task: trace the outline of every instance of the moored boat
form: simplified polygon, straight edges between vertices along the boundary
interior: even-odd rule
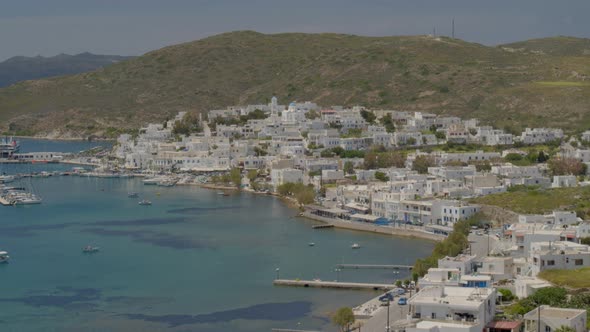
[[[147,206],[152,205],[152,202],[148,200],[143,200],[138,203],[138,204],[143,206]]]
[[[95,253],[99,251],[101,249],[98,247],[96,247],[88,245],[84,247],[83,246],[82,251],[85,253]]]
[[[6,263],[8,262],[10,257],[6,251],[0,251],[0,263]]]

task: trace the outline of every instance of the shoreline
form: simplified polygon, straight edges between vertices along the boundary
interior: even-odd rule
[[[60,141],[78,141],[91,142],[95,141],[102,142],[115,142],[118,140],[114,139],[106,139],[98,138],[90,140],[87,139],[89,138],[78,137],[80,138],[55,138],[44,136],[40,137],[34,136],[25,136],[13,135],[9,135],[10,137],[19,138],[30,139],[39,140]]]

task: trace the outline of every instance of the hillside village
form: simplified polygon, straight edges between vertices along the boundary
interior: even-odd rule
[[[410,311],[391,328],[409,331],[481,331],[485,326],[491,331],[518,331],[521,326],[531,331],[537,328],[535,309],[510,317],[500,315],[502,322],[495,322],[496,314],[506,290],[520,299],[530,298],[543,288],[553,289],[553,283],[538,277],[548,270],[571,270],[590,267],[590,223],[574,211],[559,209],[543,214],[518,214],[495,207],[477,203],[477,197],[520,190],[540,190],[554,188],[576,188],[586,186],[590,159],[590,130],[579,136],[566,137],[560,128],[528,128],[518,136],[478,123],[477,119],[437,116],[427,113],[320,106],[311,102],[296,102],[281,106],[274,96],[269,104],[238,106],[209,111],[206,117],[184,111],[164,123],[149,124],[136,135],[121,135],[114,153],[122,168],[168,174],[182,174],[184,183],[196,182],[215,188],[231,188],[287,196],[298,203],[305,216],[337,227],[440,240],[452,235],[460,222],[470,222],[473,228],[468,235],[470,243],[487,241],[487,249],[478,255],[465,248],[456,256],[439,257],[435,265],[414,271],[414,279],[420,291],[408,300]],[[554,331],[564,325],[579,331],[586,330],[586,307],[556,308],[565,304],[554,303],[555,307],[543,306],[540,324],[545,331]],[[378,308],[372,313],[359,315],[370,321],[384,308]],[[487,220],[484,226],[476,221]]]

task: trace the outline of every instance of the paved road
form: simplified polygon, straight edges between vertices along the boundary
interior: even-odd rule
[[[387,306],[382,306],[377,311],[372,318],[366,321],[361,327],[361,332],[385,332],[387,324]],[[408,313],[409,307],[408,305],[401,306],[396,304],[399,297],[396,297],[394,301],[390,303],[389,314],[390,323],[394,322],[401,319],[405,319]]]
[[[468,239],[471,245],[471,253],[479,257],[483,257],[487,256],[488,252],[495,248],[498,242],[498,238],[490,232],[490,235],[482,234],[484,235],[469,234]]]

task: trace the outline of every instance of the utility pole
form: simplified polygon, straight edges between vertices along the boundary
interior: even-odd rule
[[[390,332],[390,301],[388,298],[387,303],[387,308],[388,306],[387,315],[387,319],[386,332]]]
[[[453,17],[452,22],[452,37],[454,40],[455,36],[455,22]]]
[[[539,305],[538,309],[537,326],[537,332],[541,332],[540,321],[541,323],[541,313],[542,305]]]

